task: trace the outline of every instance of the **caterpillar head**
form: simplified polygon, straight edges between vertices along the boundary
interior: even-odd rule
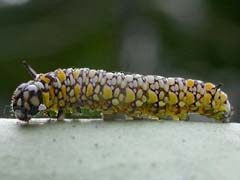
[[[233,108],[230,103],[228,99],[228,96],[223,91],[219,90],[215,93],[214,100],[213,99],[212,103],[214,110],[215,113],[214,116],[215,119],[222,120],[224,122],[229,122],[231,117],[233,113]]]
[[[40,111],[46,109],[46,107],[42,102],[42,89],[41,91],[43,85],[41,83],[33,81],[29,81],[29,82],[19,85],[15,91],[12,97],[12,108],[15,114],[16,118],[17,118],[23,121],[29,121],[33,115],[37,114]]]

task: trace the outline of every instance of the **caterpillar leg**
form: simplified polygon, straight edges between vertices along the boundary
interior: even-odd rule
[[[27,71],[33,79],[35,79],[37,75],[36,71],[24,60],[23,62],[22,60],[22,63]]]
[[[65,117],[65,114],[63,109],[59,109],[57,116],[57,120],[59,121],[63,121]]]

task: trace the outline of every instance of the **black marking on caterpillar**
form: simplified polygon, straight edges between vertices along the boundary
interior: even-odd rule
[[[221,84],[215,86],[214,84],[197,80],[179,78],[165,77],[154,75],[126,74],[119,72],[107,72],[103,70],[97,70],[85,68],[78,68],[58,69],[52,72],[37,74],[35,70],[24,61],[23,64],[31,76],[35,80],[20,84],[15,91],[12,97],[12,107],[16,117],[23,121],[28,121],[36,114],[41,111],[54,111],[58,112],[58,119],[63,119],[65,110],[71,108],[87,108],[100,111],[105,115],[124,114],[133,118],[154,118],[163,119],[169,117],[175,120],[186,120],[189,113],[195,113],[207,116],[223,122],[228,122],[233,110],[227,96],[220,88]]]

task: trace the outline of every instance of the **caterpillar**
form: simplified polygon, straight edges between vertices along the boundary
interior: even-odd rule
[[[33,79],[25,83],[20,84],[13,93],[11,105],[15,115],[19,120],[28,121],[39,112],[46,111],[56,111],[58,114],[57,119],[63,119],[65,110],[69,108],[86,108],[100,111],[105,115],[124,114],[133,118],[155,118],[159,119],[170,118],[174,120],[187,120],[190,113],[194,113],[213,118],[221,122],[228,122],[232,113],[232,109],[227,94],[220,89],[220,85],[215,85],[209,82],[204,82],[199,80],[187,79],[176,77],[165,77],[154,75],[145,75],[116,72],[109,72],[102,70],[98,70],[86,68],[79,68],[57,69],[52,72],[38,74],[31,66],[24,62],[24,65]]]

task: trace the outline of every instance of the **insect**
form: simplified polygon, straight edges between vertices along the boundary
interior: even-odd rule
[[[125,74],[121,72],[107,72],[103,70],[97,70],[85,68],[79,68],[57,69],[52,72],[37,74],[35,70],[25,62],[23,63],[33,79],[25,83],[20,84],[15,91],[12,97],[12,107],[16,117],[23,121],[28,121],[39,112],[46,111],[54,111],[58,112],[58,119],[63,119],[65,110],[69,108],[87,108],[100,111],[105,115],[124,114],[133,118],[156,118],[160,119],[169,118],[176,120],[187,120],[190,113],[195,113],[209,117],[221,122],[228,122],[232,112],[232,108],[226,94],[220,89],[220,85],[215,85],[211,83],[198,80],[157,76],[155,75]]]

